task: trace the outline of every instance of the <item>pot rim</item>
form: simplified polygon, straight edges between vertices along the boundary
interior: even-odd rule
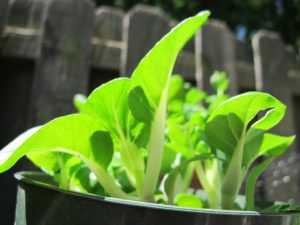
[[[132,206],[145,208],[149,208],[163,210],[179,211],[183,212],[200,213],[207,213],[216,215],[247,216],[262,216],[260,215],[269,216],[279,216],[293,214],[298,214],[293,212],[260,212],[256,211],[236,210],[226,210],[214,209],[202,208],[200,209],[196,208],[182,207],[170,205],[166,205],[153,203],[143,202],[122,199],[111,197],[105,197],[94,194],[88,193],[83,193],[65,189],[55,186],[55,183],[51,184],[51,176],[48,175],[42,172],[30,171],[21,171],[14,174],[14,177],[20,182],[40,187],[59,192],[65,194],[74,196],[87,198],[96,201],[105,201],[112,204],[120,204],[128,206]]]

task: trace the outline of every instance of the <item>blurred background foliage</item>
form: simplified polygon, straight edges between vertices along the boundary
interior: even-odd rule
[[[273,30],[279,32],[287,44],[291,44],[299,54],[300,47],[300,0],[95,0],[98,5],[108,5],[118,7],[123,9],[126,11],[133,7],[136,4],[140,3],[157,6],[167,13],[171,17],[179,20],[195,14],[201,10],[206,9],[210,10],[212,13],[212,18],[216,18],[225,21],[229,26],[237,35],[241,39],[250,40],[252,35],[259,29],[264,29]]]

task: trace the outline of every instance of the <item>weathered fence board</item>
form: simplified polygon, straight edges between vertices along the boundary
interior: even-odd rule
[[[2,55],[7,57],[11,57],[27,59],[37,59],[40,53],[40,36],[36,30],[25,29],[12,27],[6,27],[4,33],[1,38],[1,41],[2,45],[0,46],[0,50]]]
[[[183,48],[183,49],[179,54],[175,63],[173,74],[178,74],[180,75],[186,80],[193,84],[196,84],[196,80],[195,75],[196,71],[195,60],[195,41],[193,37]],[[179,23],[176,21],[170,20],[169,25],[170,23],[170,29],[174,27]]]
[[[43,21],[44,21],[49,1],[50,0],[25,0],[21,1],[11,0],[9,2],[6,24],[1,40],[3,44],[0,49],[2,54],[9,57],[17,57],[29,59],[36,58],[39,56],[40,46],[41,46],[40,39],[42,31]]]
[[[169,21],[163,13],[159,10],[151,7],[139,5],[132,10],[126,15],[124,19],[124,23],[123,40],[126,44],[122,53],[121,64],[121,75],[126,76],[130,76],[138,63],[142,58],[153,46],[159,39],[169,31]]]
[[[176,74],[178,74],[184,77],[184,79],[192,83],[195,83],[195,53],[191,51],[187,51],[186,48],[185,49],[186,51],[182,51],[179,55],[177,59],[175,64],[173,73]]]
[[[300,115],[300,95],[294,95],[293,98],[293,102],[295,119],[294,123],[295,121],[296,136],[297,134],[296,143],[297,149],[299,149],[300,144],[300,140],[299,136],[300,132],[300,117],[297,115]],[[300,86],[300,76],[298,79],[298,89]],[[298,175],[299,173],[300,169],[299,171],[298,169]]]
[[[294,120],[292,98],[289,86],[288,77],[288,65],[286,47],[278,34],[267,31],[260,31],[254,36],[253,41],[254,56],[256,80],[256,86],[257,90],[263,91],[271,94],[275,96],[288,106],[285,118],[283,120],[280,124],[273,129],[277,133],[284,135],[291,135],[296,133]],[[295,145],[293,145],[288,152],[274,163],[266,173],[266,180],[265,184],[266,194],[270,199],[285,200],[292,198],[298,202],[300,199],[300,188],[298,175],[295,177],[290,177],[296,185],[292,185],[282,181],[279,179],[289,175],[291,171],[287,171],[284,174],[281,169],[281,177],[273,177],[273,171],[278,169],[281,164],[285,164],[290,158],[294,158],[297,154]]]
[[[10,26],[15,26],[23,28],[41,29],[43,26],[44,16],[46,15],[47,7],[50,1],[51,0],[22,0],[24,1],[16,0],[10,0],[9,3],[9,14],[12,15],[8,17],[7,21],[7,25]]]
[[[9,93],[16,86],[15,95],[6,97],[18,102],[16,111],[10,115],[5,115],[5,111],[1,112],[6,120],[1,122],[7,135],[2,144],[26,128],[25,123],[29,119],[31,125],[45,122],[54,117],[73,111],[72,102],[73,95],[78,92],[85,93],[106,81],[121,75],[130,75],[140,60],[154,44],[176,24],[157,9],[149,6],[138,6],[126,13],[114,8],[106,7],[101,7],[96,10],[89,0],[0,0],[0,66],[5,67],[7,62],[12,64],[5,69],[1,71],[1,91]],[[295,132],[300,134],[300,120],[294,116],[300,113],[300,63],[299,56],[290,49],[286,49],[279,37],[269,33],[265,36],[260,33],[257,37],[254,51],[255,55],[255,63],[252,48],[249,44],[236,39],[225,23],[215,20],[210,20],[207,24],[197,35],[195,39],[190,41],[178,58],[175,65],[174,73],[183,75],[186,80],[193,82],[197,81],[197,85],[209,91],[209,76],[215,70],[226,70],[231,80],[230,93],[233,94],[256,89],[267,91],[282,99],[289,106],[288,118],[278,129],[286,134]],[[298,200],[300,186],[290,182],[291,178],[299,183],[298,175],[300,171],[299,154],[295,154],[295,145],[290,154],[278,161],[268,172],[269,178],[264,180],[272,192],[266,192],[270,198],[280,196],[286,201],[290,197]],[[18,125],[6,128],[13,120],[16,116]],[[8,104],[2,93],[1,104]],[[30,114],[25,110],[30,102]],[[267,52],[269,48],[272,50],[271,57]],[[24,119],[28,113],[30,118]],[[14,107],[9,104],[9,110]],[[292,177],[288,177],[289,172]],[[278,195],[283,193],[287,195]]]
[[[238,62],[236,62],[235,68],[237,76],[238,93],[241,93],[247,91],[251,91],[255,90],[255,84],[254,67],[253,63],[252,63],[240,61]]]
[[[287,111],[286,116],[283,123],[276,128],[279,133],[287,135],[295,133],[293,118],[293,111],[291,101],[291,93],[289,88],[288,75],[288,63],[286,55],[286,49],[284,44],[280,37],[275,33],[267,31],[260,31],[254,36],[253,41],[253,46],[255,55],[254,59],[255,63],[256,85],[257,90],[264,91],[272,94],[278,98],[290,107]]]
[[[94,7],[89,0],[54,0],[50,3],[45,23],[40,57],[38,58],[33,85],[30,119],[30,124],[38,124],[43,123],[57,116],[69,113],[73,111],[72,101],[73,97],[77,92],[86,93],[88,84],[88,74],[90,54],[90,45],[93,29]]]
[[[102,68],[106,69],[119,70],[121,61],[121,54],[123,47],[123,43],[118,41],[93,39],[92,48],[92,61],[91,63],[92,67],[100,69]]]
[[[94,20],[94,34],[92,42],[92,60],[91,64],[92,68],[90,74],[89,91],[91,91],[95,88],[104,83],[114,78],[119,76],[119,72],[121,60],[121,53],[124,45],[122,41],[123,25],[123,21],[124,15],[123,11],[118,9],[104,6],[97,9]]]
[[[100,39],[105,40],[109,40],[122,41],[123,27],[123,19],[124,15],[123,11],[118,9],[105,6],[104,6],[97,9],[95,14],[94,23],[94,37],[98,37]]]
[[[247,91],[251,90],[255,90],[255,83],[253,55],[253,52],[251,46],[244,42],[235,38],[235,65],[236,77],[238,93]]]
[[[2,35],[4,27],[5,26],[8,14],[8,0],[1,0],[0,3],[0,36]]]
[[[121,52],[123,48],[122,36],[123,30],[123,21],[124,13],[120,10],[114,8],[106,7],[100,7],[96,12],[94,21],[94,31],[92,53],[92,66],[96,68],[102,68],[115,70],[119,70],[121,59]]]
[[[286,49],[286,58],[288,70],[300,70],[300,60],[299,56],[291,46],[287,46]]]
[[[230,84],[229,91],[232,95],[238,93],[235,65],[235,41],[233,35],[224,23],[220,21],[214,20],[209,20],[204,26],[198,33],[196,37],[196,78],[198,87],[205,90],[211,91],[209,83],[209,79],[211,74],[216,70],[225,71],[228,75],[231,81]]]
[[[299,70],[297,71],[289,71],[289,77],[288,81],[289,83],[289,87],[292,92],[295,96],[300,96],[300,72]]]

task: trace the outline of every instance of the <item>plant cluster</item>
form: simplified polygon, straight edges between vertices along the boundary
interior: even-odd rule
[[[257,178],[265,168],[293,142],[295,136],[285,137],[268,133],[284,116],[286,107],[274,97],[266,93],[250,92],[230,98],[225,93],[229,82],[223,73],[217,73],[212,76],[211,83],[216,91],[215,95],[208,95],[187,84],[178,76],[170,76],[177,56],[184,45],[205,22],[210,14],[205,11],[185,20],[174,28],[154,46],[152,50],[142,59],[130,78],[118,78],[100,86],[87,97],[77,96],[74,101],[79,113],[57,118],[42,126],[31,129],[18,137],[0,152],[0,172],[8,170],[20,158],[25,155],[36,165],[48,174],[52,175],[62,188],[137,201],[156,202],[199,208],[204,207],[219,209],[243,209],[254,210],[254,186]],[[254,161],[260,156],[264,156],[265,160],[250,172],[246,186],[246,205],[238,205],[236,201],[242,183]],[[205,193],[207,197],[202,197],[189,190],[195,173]],[[257,117],[263,111],[264,115]]]

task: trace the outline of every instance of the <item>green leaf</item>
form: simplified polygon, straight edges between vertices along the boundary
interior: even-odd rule
[[[167,176],[164,182],[164,191],[166,194],[168,198],[168,203],[173,205],[174,197],[176,193],[175,188],[176,190],[176,182],[181,171],[185,169],[190,163],[197,161],[202,161],[213,158],[211,154],[204,154],[202,155],[198,155],[188,159],[188,160],[183,161],[180,165],[173,169]]]
[[[253,138],[269,129],[278,123],[284,114],[283,110],[285,107],[282,103],[272,96],[265,93],[249,92],[230,99],[225,102],[212,113],[207,121],[206,132],[209,142],[216,148],[222,150],[227,154],[231,156],[236,149],[242,138],[244,139],[242,144],[244,145],[244,142],[248,142]],[[265,115],[265,116],[252,125],[248,132],[246,129],[250,121],[262,110],[270,110]]]
[[[77,169],[83,165],[84,165],[82,161],[79,157],[68,154],[62,152],[46,151],[40,151],[37,153],[27,153],[27,155],[26,155],[30,160],[32,162],[46,173],[50,175],[51,175],[61,188],[70,189],[70,180],[73,175]]]
[[[150,123],[153,118],[153,110],[149,104],[149,103],[142,88],[139,86],[137,86],[131,90],[128,97],[128,101],[129,107],[133,115],[137,120],[148,124],[149,123]]]
[[[180,181],[181,177],[179,175],[180,170],[177,170],[177,171],[169,173],[167,176],[165,181],[164,182],[164,191],[167,196],[168,200],[168,204],[174,204],[174,201],[175,197],[181,188],[177,186],[180,186],[181,180]]]
[[[272,212],[270,213],[278,212],[282,212],[280,213],[287,212],[291,212],[289,213],[296,212],[300,212],[300,205],[299,205],[288,203],[277,201],[273,203],[274,204],[262,210],[264,212]],[[297,224],[300,222],[298,218],[298,217],[292,222],[296,222],[294,223]]]
[[[111,134],[116,146],[116,150],[120,152],[122,160],[129,174],[133,179],[134,185],[137,185],[136,189],[141,189],[144,177],[144,159],[139,149],[134,142],[136,137],[132,137],[131,132],[137,125],[129,109],[129,101],[133,101],[128,99],[130,82],[129,78],[120,78],[111,81],[101,86],[91,93],[87,100],[82,112],[91,115],[99,121]],[[139,88],[135,88],[135,94],[131,94],[131,98],[135,99],[145,107],[146,101],[143,95],[143,91]],[[135,113],[142,117],[141,113],[136,110]],[[142,95],[139,99],[137,94]],[[148,119],[149,115],[143,116]],[[147,112],[144,109],[142,113]],[[137,104],[136,106],[138,110]]]
[[[221,150],[228,155],[231,156],[235,150],[242,135],[244,128],[244,123],[236,114],[232,112],[228,112],[228,114],[218,114],[217,116],[213,116],[217,114],[211,114],[207,122],[206,128],[206,132],[207,138],[210,144],[216,148]],[[221,108],[218,108],[215,112]]]
[[[35,127],[28,130],[18,136],[11,142],[0,151],[0,173],[1,173],[9,169],[16,163],[18,159],[24,155],[25,154],[19,154],[15,153],[15,150],[19,148],[23,143],[25,141],[37,132],[41,127],[40,125],[39,127]]]
[[[182,127],[173,120],[169,120],[167,124],[168,126],[167,136],[169,137],[170,141],[170,142],[165,145],[170,149],[177,153],[179,153],[188,158],[189,157],[190,157],[192,153],[188,142],[188,136]]]
[[[113,142],[108,132],[100,131],[95,131],[90,138],[91,148],[95,161],[100,163],[99,164],[104,168],[107,169],[112,159],[114,150],[113,146]]]
[[[210,78],[210,82],[212,86],[217,91],[217,95],[223,94],[227,89],[229,85],[229,81],[225,72],[221,72],[217,71],[213,73],[213,74]]]
[[[79,157],[95,174],[102,185],[109,194],[116,197],[125,198],[131,198],[119,188],[115,182],[104,169],[106,165],[102,165],[103,161],[98,159],[100,157],[94,157],[95,152],[93,152],[91,148],[90,137],[97,131],[103,129],[102,125],[89,116],[77,114],[61,117],[49,122],[32,135],[16,148],[12,145],[9,145],[0,152],[0,172],[9,169],[18,159],[27,154],[30,158],[35,154],[37,155],[33,157],[41,157],[46,152],[60,152],[65,153]],[[40,156],[38,154],[39,152],[43,153]]]
[[[158,107],[161,98],[164,92],[169,90],[165,90],[169,85],[171,73],[177,56],[180,51],[187,42],[195,33],[206,21],[210,13],[207,11],[203,11],[198,14],[183,21],[174,28],[158,42],[156,44],[141,61],[133,73],[132,76],[133,87],[140,85],[143,90],[147,90],[146,95],[151,105]]]
[[[257,136],[261,135],[263,132],[272,128],[280,122],[284,116],[286,110],[286,106],[280,103],[273,105],[274,109],[270,109],[264,116],[253,124],[252,124],[250,128],[247,132],[246,137],[246,142],[250,142],[251,140]]]
[[[79,112],[82,111],[83,106],[84,108],[84,104],[85,104],[87,99],[85,95],[81,94],[76,94],[74,97],[73,101],[74,105]]]
[[[113,174],[115,179],[122,187],[122,189],[128,193],[131,193],[135,191],[135,189],[132,185],[128,178],[128,176],[126,172],[124,167],[122,166],[118,167],[113,168]]]
[[[106,194],[103,188],[99,183],[97,180],[96,176],[91,172],[89,168],[83,165],[79,167],[78,167],[76,171],[74,171],[70,179],[69,184],[69,189],[75,191],[86,193],[90,193],[99,195],[103,196]]]
[[[212,113],[208,119],[206,127],[206,135],[209,143],[214,147],[224,152],[229,160],[225,169],[225,173],[222,186],[222,203],[224,208],[231,208],[240,187],[242,181],[246,173],[245,171],[250,165],[253,159],[257,158],[264,151],[257,151],[262,145],[264,137],[265,143],[269,142],[270,136],[261,136],[263,134],[269,129],[276,125],[280,121],[284,115],[285,107],[281,102],[274,97],[268,94],[259,92],[250,92],[233,97],[222,104]],[[267,111],[264,117],[261,118],[248,129],[250,122],[262,111]],[[278,142],[284,142],[283,146],[287,146],[291,140],[282,140]],[[280,148],[278,151],[282,152],[284,148]]]
[[[192,194],[184,193],[179,193],[175,198],[175,205],[183,207],[198,208],[203,208],[203,203],[202,199],[198,196]]]
[[[163,157],[161,169],[161,174],[165,174],[169,172],[172,168],[172,166],[176,159],[176,154],[177,156],[176,151],[175,153],[172,149],[171,150],[167,144],[166,146],[165,144]]]
[[[154,47],[141,61],[133,73],[131,80],[131,90],[138,86],[140,86],[144,91],[149,103],[154,110],[153,119],[151,122],[148,150],[149,148],[145,177],[145,181],[141,195],[143,199],[152,199],[157,186],[163,154],[164,140],[164,134],[167,104],[170,82],[172,70],[177,56],[185,44],[205,22],[209,16],[209,12],[202,12],[195,16],[185,20],[174,28],[154,46]]]
[[[128,97],[130,81],[128,78],[119,78],[111,81],[102,85],[96,89],[89,95],[82,111],[85,113],[95,116],[106,128],[108,130],[112,132],[114,136],[121,137],[127,135],[128,129],[127,125],[130,118],[128,104]]]
[[[286,148],[290,146],[293,142],[295,140],[295,136],[285,137],[277,135],[266,133],[264,136],[263,141],[260,147],[260,155],[271,156],[278,156],[285,152]]]
[[[273,162],[274,158],[275,157],[273,157],[266,160],[265,161],[254,168],[249,175],[246,184],[246,209],[249,210],[254,210],[254,199],[255,185],[257,181],[258,178],[265,169]]]
[[[40,151],[37,153],[27,153],[27,158],[43,171],[48,174],[56,177],[56,180],[62,188],[67,188],[68,186],[68,181],[70,173],[66,172],[65,163],[72,157],[68,154],[67,154],[60,152],[44,151]],[[77,158],[79,157],[75,157],[73,158]]]
[[[262,125],[268,129],[278,123],[283,116],[285,107],[281,102],[274,97],[268,94],[259,92],[249,92],[234,97],[228,100],[218,107],[210,116],[208,120],[208,126],[207,133],[211,134],[210,133],[211,129],[209,127],[215,125],[213,124],[218,122],[215,120],[222,116],[226,116],[222,120],[228,120],[228,124],[226,125],[225,121],[222,123],[225,125],[226,131],[229,131],[234,137],[239,138],[241,134],[242,130],[236,130],[230,127],[231,125],[235,125],[236,121],[240,121],[245,127],[261,110],[269,110],[270,112],[265,115],[260,121],[268,122],[268,126]],[[276,119],[272,117],[275,112],[281,115],[276,117]],[[252,127],[258,129],[258,122]],[[232,119],[234,121],[229,121]],[[231,117],[233,118],[226,118]]]
[[[188,103],[195,104],[199,104],[201,100],[202,100],[206,97],[206,93],[198,90],[198,89],[194,87],[190,87],[186,95],[185,100]]]
[[[185,83],[183,79],[180,75],[173,75],[171,78],[170,82],[170,86],[168,96],[168,102],[170,102],[176,99],[183,99],[183,98],[185,94],[184,85]]]
[[[255,160],[256,159],[261,156],[278,156],[284,153],[287,148],[292,144],[295,138],[295,136],[286,137],[267,133],[260,135],[245,144],[244,151],[244,164],[248,169],[250,166]]]
[[[229,99],[229,96],[227,95],[212,95],[208,96],[205,100],[206,102],[209,106],[207,110],[208,115],[210,114],[216,109],[224,102]]]

